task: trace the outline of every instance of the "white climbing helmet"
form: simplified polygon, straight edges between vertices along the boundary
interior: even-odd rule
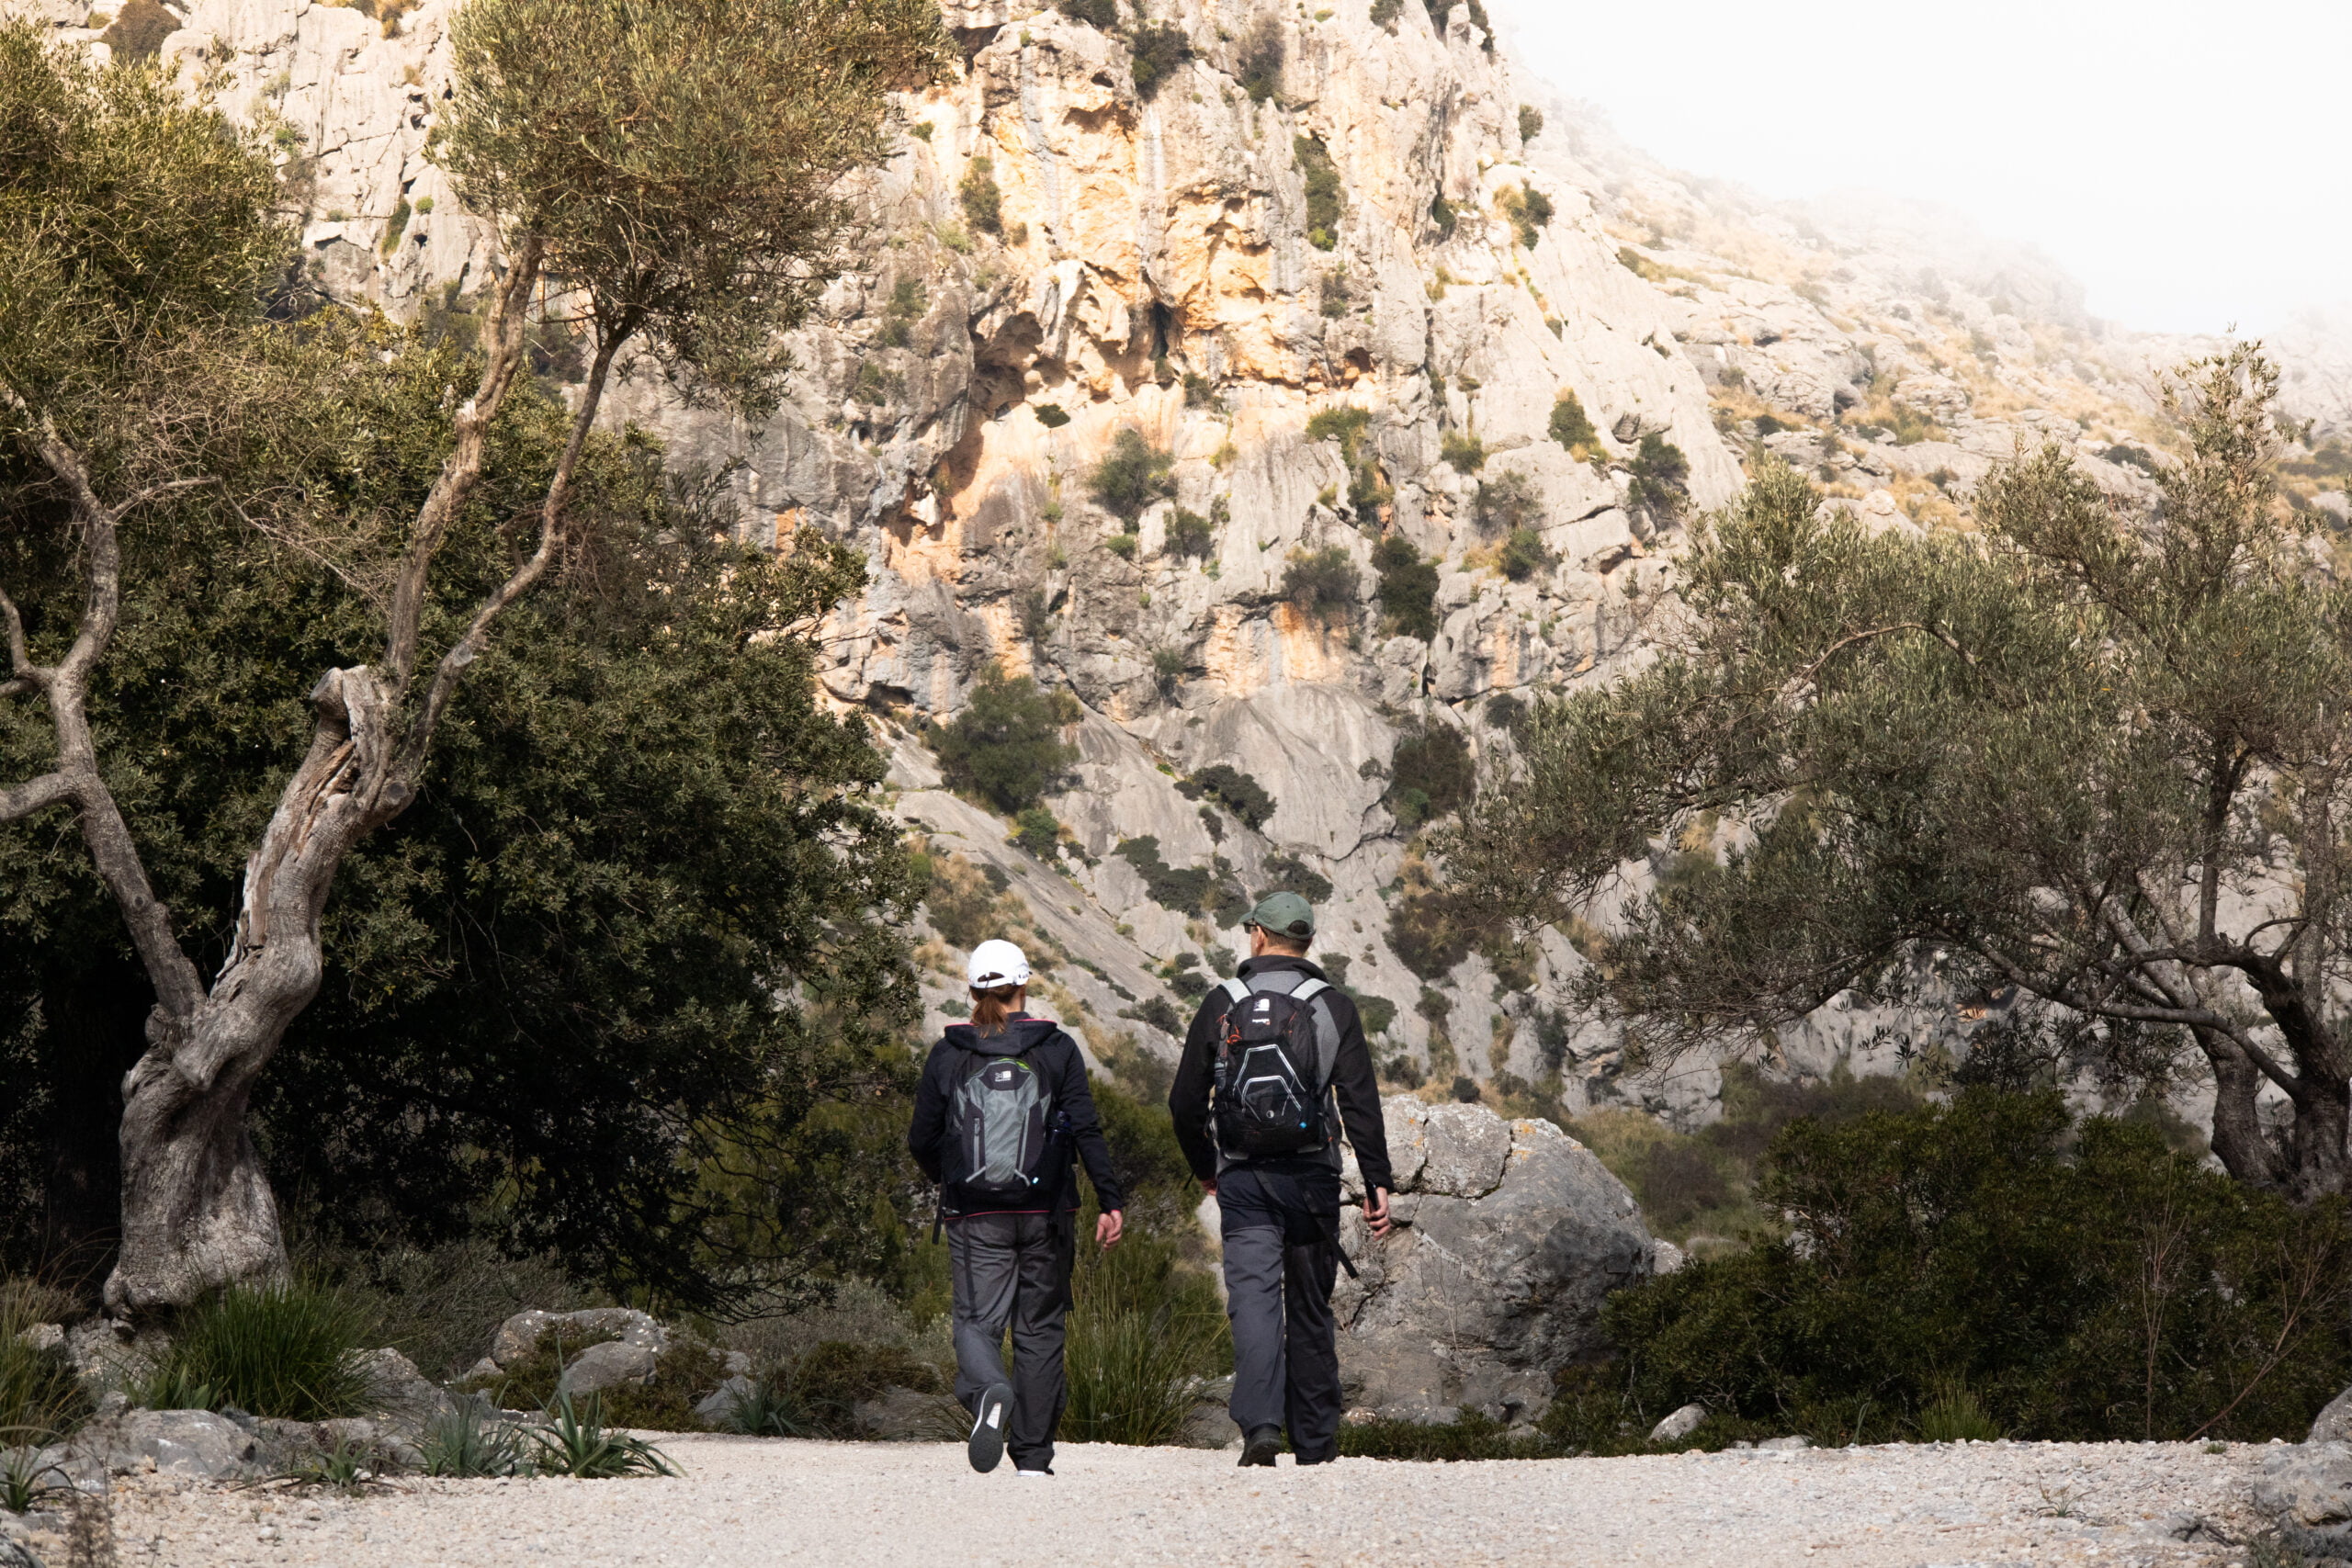
[[[979,943],[972,952],[967,964],[967,984],[975,990],[1025,985],[1030,977],[1030,969],[1024,954],[1016,944],[1001,939],[991,939]]]

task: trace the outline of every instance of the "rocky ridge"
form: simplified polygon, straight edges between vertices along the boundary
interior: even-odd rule
[[[1432,731],[1478,755],[1507,744],[1513,705],[1639,659],[1683,517],[1727,500],[1759,451],[1807,466],[1870,517],[1929,525],[1961,517],[1971,483],[2020,439],[2063,438],[2117,494],[2145,497],[2161,435],[2148,368],[2183,346],[2103,329],[2048,265],[1885,207],[1793,213],[1652,165],[1498,52],[1475,5],[1180,0],[1154,9],[1156,68],[1136,86],[1137,18],[1106,28],[1026,0],[949,0],[961,69],[900,107],[888,159],[856,184],[847,266],[791,345],[800,368],[785,405],[756,424],[682,405],[650,371],[628,377],[609,407],[666,438],[674,462],[718,483],[743,535],[783,545],[808,527],[866,549],[871,586],[827,626],[831,696],[873,714],[891,746],[899,809],[967,900],[967,919],[1023,938],[1097,1063],[1149,1087],[1206,976],[1242,945],[1233,923],[1248,897],[1283,883],[1323,895],[1326,953],[1372,1007],[1381,1055],[1410,1076],[1558,1082],[1567,1109],[1613,1098],[1703,1116],[1713,1075],[1653,1087],[1624,1078],[1617,1042],[1552,1014],[1545,987],[1580,961],[1555,931],[1531,953],[1436,952],[1391,928],[1421,868],[1398,743]],[[495,236],[459,210],[429,148],[447,89],[449,1],[197,0],[161,52],[188,85],[272,130],[319,287],[402,316],[444,308],[479,277]],[[953,715],[991,664],[1078,697],[1074,783],[1046,802],[1065,831],[1050,857],[1018,847],[1007,821],[943,789],[921,728]],[[1833,1008],[1783,1042],[1788,1068],[1880,1061],[1887,1019]],[[1089,477],[1128,432],[1166,459],[1165,484],[1131,520],[1096,503]],[[1385,538],[1434,565],[1425,628],[1375,602],[1374,548]],[[933,1021],[961,1002],[958,954],[944,941],[923,949]],[[1271,807],[1251,822],[1198,780],[1222,765],[1258,785]],[[1343,588],[1316,604],[1285,584],[1303,558],[1336,559]],[[2341,428],[2340,366],[2318,356],[2303,389]],[[1636,488],[1645,443],[1681,454],[1679,480]],[[95,42],[115,12],[105,4],[60,33]],[[1566,395],[1591,428],[1554,423]]]

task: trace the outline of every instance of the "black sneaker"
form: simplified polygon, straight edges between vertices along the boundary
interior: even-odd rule
[[[973,1469],[983,1473],[990,1472],[1000,1464],[1006,1440],[1005,1427],[1012,1394],[1008,1385],[1000,1382],[990,1385],[982,1393],[977,1404],[975,1424],[967,1444],[968,1458]]]
[[[1274,1467],[1282,1444],[1281,1428],[1270,1426],[1257,1428],[1247,1434],[1243,1450],[1238,1464],[1242,1467],[1262,1466]]]

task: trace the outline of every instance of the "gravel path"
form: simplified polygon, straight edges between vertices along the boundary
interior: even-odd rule
[[[631,1481],[401,1482],[399,1490],[365,1495],[243,1492],[150,1475],[119,1485],[115,1523],[124,1568],[320,1564],[339,1568],[479,1568],[505,1563],[693,1568],[784,1563],[1027,1568],[1039,1564],[1541,1564],[1553,1568],[1646,1563],[1754,1568],[1782,1564],[1888,1565],[2229,1564],[2247,1558],[2211,1534],[2175,1538],[2205,1519],[2235,1540],[2245,1532],[2243,1495],[2263,1450],[2250,1447],[1999,1444],[1447,1465],[1347,1461],[1321,1469],[1239,1472],[1229,1452],[1065,1446],[1052,1481],[970,1473],[956,1445],[820,1443],[683,1435],[662,1439],[685,1477]]]

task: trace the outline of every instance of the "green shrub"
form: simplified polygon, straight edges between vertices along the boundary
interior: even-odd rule
[[[1541,133],[1544,124],[1544,117],[1541,110],[1530,105],[1520,105],[1518,111],[1518,130],[1522,142],[1532,140]]]
[[[1580,400],[1573,390],[1563,390],[1557,398],[1549,423],[1549,433],[1555,441],[1579,460],[1589,461],[1602,454],[1599,433],[1582,407]]]
[[[1396,632],[1426,640],[1433,638],[1439,629],[1434,603],[1441,578],[1435,562],[1425,560],[1403,536],[1390,534],[1375,546],[1371,558],[1377,575],[1375,597],[1391,627]]]
[[[1182,1040],[1187,1032],[1186,1021],[1174,1005],[1164,996],[1151,995],[1132,1008],[1122,1010],[1119,1016],[1146,1023],[1161,1032]]]
[[[1555,206],[1547,195],[1530,186],[1521,186],[1500,189],[1496,197],[1496,207],[1512,225],[1519,243],[1523,248],[1532,249],[1538,242],[1542,231],[1555,215]]]
[[[1137,536],[1134,533],[1121,532],[1108,536],[1102,541],[1104,548],[1123,560],[1132,560],[1136,553],[1138,546]]]
[[[1142,878],[1148,897],[1164,908],[1182,913],[1198,913],[1205,904],[1213,873],[1203,867],[1174,868],[1168,865],[1161,857],[1157,835],[1149,835],[1120,841],[1114,852],[1129,862]]]
[[[1128,36],[1134,84],[1139,97],[1149,102],[1170,77],[1192,57],[1191,44],[1183,29],[1175,24],[1139,21]]]
[[[1338,171],[1321,141],[1303,134],[1295,138],[1294,152],[1303,175],[1308,243],[1326,252],[1335,249],[1339,224],[1344,207],[1344,192]]]
[[[412,213],[412,208],[406,197],[401,197],[388,219],[379,242],[379,254],[386,257],[390,257],[397,249],[408,225]]]
[[[114,20],[99,39],[108,45],[116,61],[126,63],[154,59],[165,39],[183,25],[157,0],[128,0],[117,13]]]
[[[959,199],[969,228],[975,231],[1001,237],[1003,231],[1001,214],[1001,193],[994,179],[992,160],[987,153],[976,153],[970,160],[958,187]]]
[[[880,340],[886,346],[902,348],[910,346],[911,324],[920,319],[927,306],[927,293],[922,279],[910,274],[899,278],[882,313]]]
[[[1473,473],[1482,468],[1486,456],[1482,440],[1474,433],[1464,431],[1448,431],[1441,438],[1441,459],[1464,474]]]
[[[28,1280],[0,1281],[0,1448],[23,1438],[69,1431],[89,1414],[90,1404],[72,1364],[62,1349],[36,1349],[20,1337],[37,1325],[58,1320],[57,1305],[49,1293]]]
[[[1214,542],[1213,527],[1208,518],[1180,507],[1175,509],[1165,531],[1164,546],[1166,552],[1182,559],[1204,559],[1211,554]]]
[[[1306,438],[1311,442],[1336,440],[1341,445],[1343,458],[1352,460],[1357,444],[1369,425],[1372,417],[1369,410],[1352,405],[1325,407],[1310,415],[1305,429]]]
[[[1361,574],[1342,546],[1333,545],[1319,549],[1293,551],[1281,583],[1281,595],[1302,614],[1328,623],[1343,620],[1353,611],[1361,592]]]
[[[1280,87],[1285,58],[1285,46],[1280,28],[1272,14],[1261,15],[1243,41],[1236,62],[1235,77],[1253,103],[1265,103]]]
[[[1070,415],[1057,403],[1046,402],[1033,405],[1032,412],[1038,423],[1046,429],[1055,429],[1065,426],[1070,423]]]
[[[1962,1384],[1950,1383],[1941,1388],[1920,1409],[1917,1430],[1922,1442],[1994,1441],[2007,1434],[1984,1411],[1973,1393]]]
[[[1611,1297],[1602,1321],[1625,1358],[1611,1373],[1621,1424],[1697,1399],[1735,1425],[1768,1421],[1826,1443],[1928,1431],[2002,1429],[2022,1438],[2068,1440],[2301,1438],[2317,1409],[2352,1379],[2352,1342],[2345,1329],[2352,1221],[2341,1198],[2298,1208],[2169,1151],[2154,1129],[2097,1118],[2074,1126],[2056,1090],[2025,1096],[1968,1088],[1949,1105],[1865,1114],[1835,1126],[1802,1118],[1779,1132],[1766,1156],[1758,1199],[1766,1212],[1784,1215],[1792,1236],[1713,1258]],[[1589,1433],[1614,1423],[1589,1387],[1555,1409]]]
[[[1450,239],[1455,231],[1458,220],[1456,210],[1449,200],[1441,193],[1432,197],[1429,209],[1431,221],[1438,229],[1443,238]]]
[[[1214,405],[1216,394],[1215,383],[1206,377],[1194,372],[1187,372],[1182,378],[1185,406],[1189,409],[1204,409]]]
[[[1089,493],[1096,504],[1132,527],[1151,505],[1176,493],[1171,454],[1151,446],[1138,431],[1127,428],[1119,432],[1109,453],[1093,468],[1088,479]]]
[[[1374,24],[1382,28],[1394,35],[1396,31],[1396,22],[1402,6],[1402,0],[1373,0],[1369,11],[1369,18]]]
[[[1512,529],[1498,554],[1498,566],[1509,581],[1522,581],[1548,568],[1554,558],[1538,532],[1530,526]]]
[[[1204,1272],[1182,1265],[1173,1241],[1138,1233],[1107,1252],[1081,1241],[1071,1291],[1077,1306],[1069,1317],[1065,1356],[1070,1398],[1060,1430],[1066,1440],[1148,1446],[1170,1444],[1182,1437],[1196,1401],[1196,1380],[1230,1367],[1230,1340],[1215,1286]]]
[[[1058,857],[1060,824],[1049,810],[1040,806],[1024,809],[1016,815],[1016,840],[1023,850],[1041,861],[1051,862]]]
[[[1391,903],[1387,934],[1389,945],[1408,970],[1423,981],[1441,981],[1471,953],[1473,941],[1440,892],[1425,886],[1407,890]]]
[[[1308,866],[1296,854],[1279,852],[1267,857],[1264,867],[1272,883],[1259,893],[1260,901],[1275,891],[1290,891],[1297,894],[1314,905],[1320,905],[1330,897],[1333,886],[1329,880]]]
[[[1688,497],[1689,462],[1682,450],[1656,433],[1643,435],[1637,451],[1629,467],[1633,477],[1627,498],[1629,506],[1646,509],[1662,521],[1679,516]]]
[[[1474,497],[1473,518],[1481,532],[1508,534],[1541,522],[1542,514],[1541,500],[1530,477],[1513,469],[1481,482]]]
[[[1241,773],[1229,764],[1218,763],[1201,770],[1190,782],[1190,790],[1180,784],[1180,792],[1193,799],[1204,794],[1227,807],[1253,830],[1261,829],[1276,809],[1276,802],[1252,776]]]
[[[1116,0],[1056,0],[1056,8],[1064,16],[1105,32],[1114,31],[1118,22]]]
[[[420,1468],[429,1476],[456,1479],[507,1477],[527,1472],[526,1445],[520,1430],[497,1416],[485,1399],[468,1395],[430,1421],[420,1447]]]
[[[158,1383],[172,1379],[180,1389],[209,1388],[214,1406],[233,1406],[255,1416],[317,1421],[360,1415],[370,1393],[365,1378],[352,1364],[361,1318],[353,1303],[340,1294],[299,1284],[235,1287],[209,1298],[187,1313],[158,1371]]]
[[[2161,477],[2161,470],[2153,456],[2143,446],[2118,444],[2108,446],[2100,455],[2109,463],[2134,467],[2152,477]]]
[[[1476,785],[1476,767],[1463,731],[1444,723],[1417,722],[1403,729],[1389,761],[1392,788],[1418,790],[1425,796],[1430,816],[1444,816],[1468,804]]]
[[[536,1447],[531,1466],[537,1474],[581,1479],[605,1479],[648,1475],[673,1476],[680,1473],[659,1449],[640,1438],[607,1427],[601,1399],[593,1393],[582,1403],[564,1394],[556,1403],[546,1424],[523,1428],[523,1436]]]
[[[1060,728],[1078,721],[1082,710],[1069,693],[1042,691],[1031,677],[1008,677],[993,664],[982,672],[965,706],[951,724],[932,728],[930,739],[950,787],[976,795],[1009,816],[1038,804],[1044,795],[1060,788],[1079,753],[1060,739]]]

